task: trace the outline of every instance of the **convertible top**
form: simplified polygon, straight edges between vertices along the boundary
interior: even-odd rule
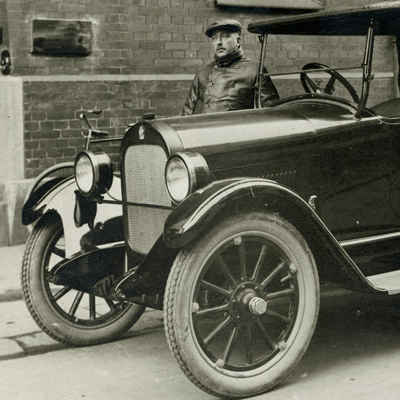
[[[366,6],[362,8],[343,10],[335,10],[305,14],[281,19],[253,23],[249,24],[248,29],[250,33],[267,34],[304,35],[366,35],[371,20],[375,21],[374,35],[398,35],[400,32],[400,0],[396,1],[387,1]]]

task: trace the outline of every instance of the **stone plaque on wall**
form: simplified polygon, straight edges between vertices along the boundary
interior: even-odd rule
[[[52,20],[42,19],[36,19],[32,21],[32,35],[33,45],[32,54],[51,56],[64,56],[68,57],[85,56],[89,55],[92,50],[92,25],[91,21]]]

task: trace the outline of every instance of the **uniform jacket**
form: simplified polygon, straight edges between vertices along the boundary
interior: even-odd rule
[[[241,50],[229,60],[221,62],[217,60],[198,70],[195,76],[188,96],[184,104],[182,115],[188,115],[202,113],[220,112],[224,111],[254,108],[254,102],[255,88],[259,64],[257,61],[247,58]],[[270,78],[264,75],[262,85],[262,106],[265,106],[274,101],[279,99],[277,91]]]

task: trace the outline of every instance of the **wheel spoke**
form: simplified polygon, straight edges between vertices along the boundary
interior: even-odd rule
[[[260,319],[255,320],[255,324],[263,339],[269,349],[273,351],[276,349],[276,346],[269,335],[266,331],[264,327],[261,323]]]
[[[64,295],[68,293],[71,289],[70,287],[64,287],[56,293],[54,294],[53,299],[56,301],[63,297]]]
[[[60,257],[60,258],[64,258],[66,257],[65,250],[61,248],[55,246],[52,250],[52,253]]]
[[[74,316],[76,312],[83,297],[84,293],[85,292],[79,291],[75,297],[75,298],[72,304],[68,314],[72,316]]]
[[[229,307],[229,304],[224,304],[224,305],[206,309],[200,310],[195,314],[198,316],[205,316],[209,314],[214,314],[216,313],[228,311]]]
[[[204,281],[201,281],[202,286],[204,286],[210,290],[214,292],[218,293],[222,295],[228,299],[230,298],[230,292],[220,287],[208,282],[203,280]]]
[[[211,341],[215,338],[217,334],[223,330],[226,326],[228,326],[231,321],[232,321],[230,316],[229,316],[224,320],[204,339],[204,343],[207,344],[211,343]]]
[[[252,280],[254,281],[258,279],[258,275],[260,271],[262,265],[264,261],[267,251],[267,246],[263,245],[261,249],[259,257],[251,279]]]
[[[271,310],[267,309],[264,315],[267,315],[279,321],[280,321],[286,325],[290,323],[290,318],[287,317],[277,313]]]
[[[90,319],[93,320],[96,318],[96,308],[95,295],[92,293],[90,293],[89,296],[89,307]]]
[[[261,284],[262,288],[265,288],[273,279],[284,267],[286,263],[285,261],[282,261],[264,280]]]
[[[236,342],[238,334],[240,330],[240,326],[236,324],[232,330],[224,352],[223,359],[224,363],[230,362],[229,361],[229,360]]]
[[[290,297],[294,292],[295,291],[294,288],[290,288],[288,289],[284,289],[284,290],[272,293],[268,293],[265,297],[265,300],[269,300],[281,298]]]
[[[245,281],[247,278],[246,263],[245,248],[245,244],[242,238],[236,238],[235,240],[235,244],[238,245],[239,258],[239,262],[242,280]]]
[[[105,300],[111,311],[115,311],[116,309],[116,307],[114,303],[109,297],[105,297]]]
[[[246,363],[250,365],[253,363],[253,359],[252,342],[251,331],[251,327],[250,325],[246,325],[244,334],[245,340],[245,349],[246,359]]]
[[[233,286],[235,286],[237,285],[236,281],[232,275],[228,267],[222,257],[221,256],[216,260],[220,268],[223,273]]]

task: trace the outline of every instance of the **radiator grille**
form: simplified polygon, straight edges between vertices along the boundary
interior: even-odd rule
[[[165,221],[171,210],[166,210],[145,205],[164,206],[170,207],[172,204],[165,185],[164,171],[167,160],[167,155],[161,147],[154,145],[138,145],[129,147],[125,155],[124,164],[126,182],[125,182],[127,201],[131,203],[140,203],[144,205],[127,205],[128,231],[128,241],[133,250],[143,253],[148,253],[155,242],[163,231]]]

